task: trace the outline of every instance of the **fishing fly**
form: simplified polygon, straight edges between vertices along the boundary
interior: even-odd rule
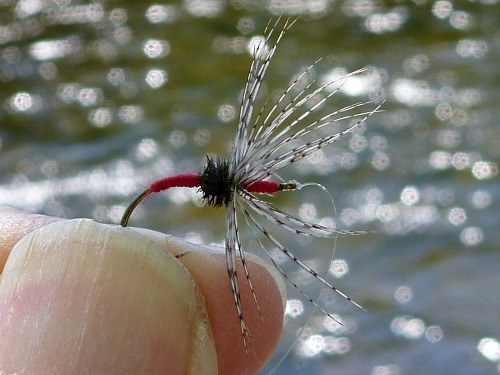
[[[287,19],[279,30],[280,18],[273,23],[269,23],[264,32],[264,37],[253,47],[253,57],[242,97],[237,130],[235,135],[229,160],[208,156],[203,173],[194,173],[165,177],[154,182],[137,196],[126,209],[121,220],[121,226],[127,226],[134,209],[150,195],[175,187],[198,188],[206,205],[226,208],[225,227],[225,257],[230,284],[241,329],[244,348],[248,351],[251,336],[245,320],[240,295],[240,286],[237,276],[237,262],[241,262],[248,286],[258,307],[257,297],[253,287],[241,242],[237,218],[238,211],[250,226],[261,248],[267,251],[263,243],[258,237],[262,237],[325,286],[360,308],[360,306],[296,256],[263,226],[257,217],[261,217],[299,236],[332,237],[339,235],[362,233],[330,227],[307,221],[281,210],[261,199],[259,195],[273,196],[280,192],[299,190],[303,185],[295,181],[281,182],[277,172],[346,136],[370,116],[379,111],[380,105],[370,110],[363,110],[373,102],[358,102],[341,108],[322,116],[315,116],[320,108],[340,89],[348,77],[365,70],[359,70],[315,87],[312,81],[304,85],[303,81],[320,60],[316,61],[301,73],[275,101],[267,100],[260,110],[255,111],[255,104],[265,76],[278,45],[295,20]],[[278,270],[308,300],[330,318],[342,324],[310,297],[296,284],[290,280],[279,264],[270,256],[271,261]],[[332,132],[321,132],[328,126],[346,120],[351,122],[344,130]],[[276,35],[274,43],[270,46],[270,40]]]

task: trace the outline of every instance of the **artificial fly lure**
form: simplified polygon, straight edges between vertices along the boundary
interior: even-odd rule
[[[126,209],[121,220],[121,226],[127,226],[133,211],[147,196],[175,187],[198,188],[202,194],[204,203],[209,206],[226,208],[225,229],[225,251],[227,270],[241,329],[244,347],[247,352],[251,336],[245,321],[240,294],[240,287],[237,277],[237,260],[241,262],[249,288],[258,307],[257,301],[241,244],[237,218],[238,210],[251,227],[252,233],[261,235],[305,271],[320,281],[323,285],[359,307],[359,305],[298,258],[263,227],[254,215],[259,215],[293,233],[301,236],[334,237],[340,234],[356,234],[363,233],[338,229],[306,221],[283,211],[258,198],[257,194],[274,195],[279,192],[297,190],[304,186],[295,181],[279,182],[267,178],[277,177],[278,171],[329,145],[352,132],[357,126],[379,110],[380,105],[371,110],[352,113],[356,109],[370,104],[372,102],[359,102],[334,111],[315,119],[312,115],[340,89],[347,77],[364,71],[358,70],[313,89],[313,81],[301,87],[301,82],[316,65],[318,60],[297,77],[271,106],[268,100],[254,117],[254,106],[266,73],[279,43],[287,31],[296,21],[286,20],[280,31],[276,32],[280,19],[273,24],[269,24],[264,33],[264,37],[254,46],[253,57],[242,97],[238,126],[229,160],[207,156],[207,165],[202,173],[184,174],[163,178],[152,183],[147,189],[140,193]],[[270,257],[272,262],[283,276],[306,298],[330,318],[342,324],[290,280],[280,266]],[[326,135],[319,130],[346,119],[354,119],[346,129]],[[277,32],[275,43],[269,48],[270,37]],[[262,242],[257,239],[261,247],[266,250]]]

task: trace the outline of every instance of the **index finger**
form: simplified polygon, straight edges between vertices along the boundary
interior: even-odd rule
[[[252,339],[249,344],[248,354],[245,349],[238,316],[236,309],[225,263],[224,249],[191,244],[174,237],[151,231],[134,228],[155,241],[161,246],[174,254],[187,253],[179,259],[189,271],[205,298],[205,303],[214,335],[218,359],[219,374],[229,374],[256,373],[267,363],[280,338],[283,323],[285,294],[285,287],[282,280],[276,270],[257,258],[247,255],[247,262],[253,286],[257,297],[258,308],[249,287],[241,263],[238,263],[238,273],[244,318],[250,332]]]

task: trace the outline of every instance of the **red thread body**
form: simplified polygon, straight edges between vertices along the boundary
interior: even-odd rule
[[[191,188],[200,187],[200,182],[201,174],[180,174],[182,175],[171,176],[160,179],[151,184],[148,189],[148,195],[151,193],[157,193],[175,187],[182,187]],[[248,192],[260,194],[274,194],[278,192],[278,182],[262,180],[255,182],[245,188]]]
[[[260,194],[274,194],[278,192],[278,182],[274,181],[270,181],[263,180],[255,182],[253,184],[249,185],[246,189],[248,192]]]
[[[150,193],[157,193],[168,189],[174,187],[183,187],[192,188],[200,186],[200,174],[183,174],[179,175],[173,176],[163,178],[154,182],[149,186],[148,191]]]

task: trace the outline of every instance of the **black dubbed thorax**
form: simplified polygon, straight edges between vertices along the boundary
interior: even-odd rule
[[[203,194],[203,199],[208,206],[218,207],[227,206],[231,200],[234,188],[234,176],[229,174],[229,162],[221,158],[213,158],[207,155],[207,164],[200,178],[200,190]]]

